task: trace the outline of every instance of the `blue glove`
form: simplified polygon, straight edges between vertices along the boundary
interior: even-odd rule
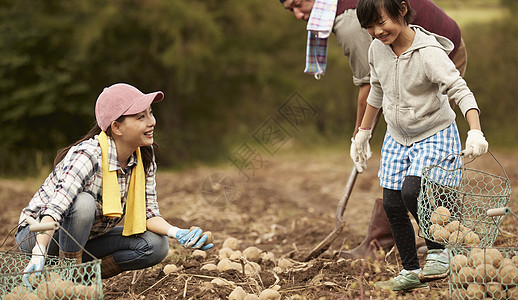
[[[45,262],[45,258],[46,248],[44,245],[38,243],[33,247],[32,252],[32,254],[30,262],[24,270],[24,272],[27,272],[38,271],[37,275],[39,276],[42,273],[38,272],[41,271],[43,267]],[[27,273],[23,275],[23,281],[26,286],[32,289],[32,287],[28,280],[29,277],[31,273]]]
[[[197,227],[193,227],[190,229],[181,229],[173,226],[168,230],[167,235],[171,238],[176,238],[180,244],[186,248],[190,248],[203,250],[207,250],[213,247],[212,243],[205,245],[208,239],[207,235],[203,235],[203,231]]]

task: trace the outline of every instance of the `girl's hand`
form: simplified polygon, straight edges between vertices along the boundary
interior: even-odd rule
[[[370,147],[369,141],[371,137],[371,129],[367,129],[359,128],[358,132],[354,138],[354,142],[351,146],[355,145],[356,150],[354,154],[353,161],[358,162],[365,162],[372,157],[372,153]]]
[[[488,143],[485,138],[481,130],[476,129],[468,130],[468,135],[466,141],[466,149],[461,152],[469,159],[473,159],[482,155],[486,153],[488,149]]]

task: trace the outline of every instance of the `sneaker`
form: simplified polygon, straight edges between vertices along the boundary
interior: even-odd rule
[[[375,283],[375,287],[383,289],[390,289],[394,291],[410,290],[414,289],[423,288],[428,288],[428,283],[424,283],[420,281],[418,276],[416,273],[407,271],[408,270],[403,270],[396,277],[389,280]]]
[[[434,249],[432,250],[428,250],[426,258],[426,263],[422,271],[419,275],[419,279],[423,282],[425,282],[444,278],[448,276],[449,272],[449,259],[448,254],[441,249]]]

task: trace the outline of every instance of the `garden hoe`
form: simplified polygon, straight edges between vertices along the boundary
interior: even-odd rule
[[[358,173],[353,163],[353,166],[347,182],[342,193],[335,215],[335,225],[333,231],[313,249],[305,259],[306,262],[321,255],[325,251],[329,248],[329,247],[340,234],[345,226],[345,222],[343,219],[343,215],[345,211],[349,198],[358,175]],[[373,133],[375,129],[381,114],[381,108],[376,116],[372,131]]]

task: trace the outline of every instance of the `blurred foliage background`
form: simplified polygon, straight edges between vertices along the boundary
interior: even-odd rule
[[[354,126],[357,89],[353,86],[349,68],[335,41],[330,41],[327,74],[319,81],[303,73],[306,37],[305,24],[297,20],[280,6],[279,1],[249,0],[168,0],[58,1],[2,0],[0,4],[0,166],[0,176],[30,175],[51,164],[56,151],[80,138],[93,125],[95,100],[103,88],[117,82],[127,82],[146,92],[162,90],[167,98],[153,107],[157,117],[156,140],[160,144],[159,163],[168,169],[227,161],[228,154],[250,137],[260,124],[273,115],[289,96],[298,91],[318,111],[318,115],[300,131],[294,141],[299,148],[347,143]],[[514,86],[518,79],[518,38],[518,21],[509,13],[518,11],[516,0],[436,0],[438,4],[457,19],[476,15],[476,8],[488,13],[488,6],[496,13],[489,18],[460,22],[469,56],[466,80],[476,96],[482,111],[483,128],[491,146],[512,149],[518,144],[516,130],[518,122],[513,116],[517,111],[516,90]],[[460,134],[465,136],[465,120],[459,119]],[[381,140],[382,130],[378,130],[377,139]]]

